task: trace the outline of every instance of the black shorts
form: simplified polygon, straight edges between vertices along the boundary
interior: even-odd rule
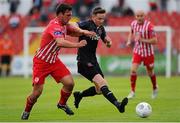
[[[10,64],[11,62],[11,56],[9,55],[2,55],[1,58],[1,64]]]
[[[104,79],[104,76],[98,63],[97,62],[95,63],[89,63],[91,62],[87,63],[78,62],[78,73],[79,73],[92,82],[94,81],[92,80],[96,74],[100,74]]]

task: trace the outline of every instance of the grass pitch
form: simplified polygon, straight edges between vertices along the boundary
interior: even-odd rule
[[[162,122],[180,122],[180,77],[173,77],[169,79],[162,77],[158,77],[157,79],[159,86],[159,94],[156,100],[151,99],[152,87],[149,78],[140,76],[137,81],[136,96],[134,99],[130,100],[126,108],[126,112],[122,114],[111,104],[101,95],[93,97],[89,97],[81,101],[79,109],[75,109],[73,102],[73,97],[71,96],[69,100],[68,104],[76,114],[73,116],[68,116],[62,111],[57,109],[56,105],[59,98],[59,89],[63,86],[60,84],[56,84],[54,80],[50,78],[47,78],[43,93],[36,104],[34,106],[28,121],[55,122],[110,122],[128,122],[132,121],[143,122],[151,122],[155,121]],[[0,78],[0,121],[3,122],[13,121],[20,122],[20,117],[25,105],[26,96],[31,92],[31,78],[27,79],[20,77],[11,77],[9,78]],[[111,89],[119,100],[128,95],[130,88],[129,77],[105,77],[108,81],[110,89]],[[139,118],[135,112],[135,108],[138,103],[144,101],[145,101],[151,104],[153,111],[151,116],[147,118]],[[74,77],[76,84],[74,90],[83,90],[93,85],[86,79],[80,77]]]

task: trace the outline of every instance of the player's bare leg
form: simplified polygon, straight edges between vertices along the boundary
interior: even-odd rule
[[[125,98],[121,101],[123,102],[119,102],[114,95],[113,92],[110,91],[108,87],[107,82],[100,74],[97,74],[93,79],[93,80],[98,91],[102,93],[105,98],[114,105],[116,106],[120,113],[121,111],[121,113],[125,112],[125,106],[126,106],[128,102],[128,98]]]
[[[151,97],[153,98],[151,99],[155,99],[157,97],[158,93],[158,85],[156,80],[156,76],[154,72],[154,67],[152,66],[153,67],[146,66],[146,69],[147,73],[149,76],[150,77],[153,89],[153,92]]]
[[[139,66],[139,64],[133,63],[131,69],[130,81],[131,83],[131,90],[128,96],[127,95],[128,99],[134,98],[132,97],[135,97],[135,90],[136,86],[137,74],[137,70]]]
[[[21,119],[24,120],[28,120],[31,110],[33,106],[34,105],[41,94],[43,90],[43,84],[38,84],[36,85],[37,84],[33,85],[33,90],[31,94],[27,97],[26,105],[25,109],[22,114]]]
[[[67,101],[71,94],[74,86],[74,82],[72,76],[70,75],[68,75],[64,77],[60,80],[63,85],[63,86],[60,92],[61,96],[59,101],[57,105],[58,108],[61,109],[67,113],[65,114],[72,115],[75,113],[68,107],[69,106],[65,103],[67,103]]]

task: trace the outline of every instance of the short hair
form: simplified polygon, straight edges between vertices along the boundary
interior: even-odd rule
[[[70,10],[72,10],[72,6],[68,4],[62,3],[63,4],[59,4],[56,8],[56,15],[60,14],[58,13],[63,13],[64,14],[66,10],[72,11]]]
[[[93,15],[99,14],[103,14],[106,13],[106,10],[100,7],[95,7],[92,12]]]

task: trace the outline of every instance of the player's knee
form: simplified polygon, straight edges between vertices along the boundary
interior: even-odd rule
[[[147,73],[150,77],[155,73],[152,71],[148,71],[148,73]]]
[[[72,80],[73,81],[68,81],[65,83],[64,84],[65,88],[69,91],[72,91],[74,86],[74,81]]]
[[[42,94],[42,90],[41,89],[37,89],[35,90],[34,90],[32,94],[34,96],[32,96],[35,100]]]
[[[147,73],[150,77],[151,76],[155,73],[154,72],[153,68],[148,67],[147,69]]]
[[[38,91],[34,92],[34,97],[37,99],[42,93],[42,91]]]
[[[73,89],[74,85],[74,81],[70,81],[72,82],[68,83],[68,87],[72,89]]]
[[[131,75],[135,75],[137,73],[135,69],[131,69]]]
[[[101,90],[100,89],[100,88],[95,86],[96,92],[98,95],[102,94]]]

